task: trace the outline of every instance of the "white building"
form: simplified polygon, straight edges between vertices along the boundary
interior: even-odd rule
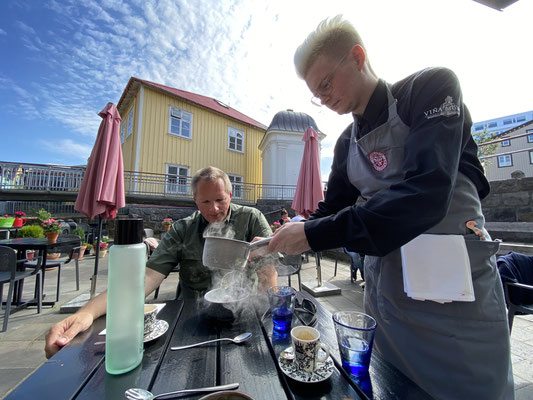
[[[262,168],[263,198],[282,199],[291,199],[294,194],[294,187],[297,183],[305,143],[302,139],[307,128],[311,126],[319,134],[319,143],[327,136],[318,129],[313,118],[306,114],[289,109],[276,113],[259,146],[262,153]]]
[[[480,157],[485,169],[485,173],[489,181],[505,180],[514,177],[533,177],[533,121],[529,121],[516,127],[503,132],[496,136],[495,140],[498,145],[496,152],[490,156]],[[490,163],[486,162],[490,159]]]
[[[489,134],[497,135],[504,132],[521,125],[529,121],[533,120],[533,110],[531,111],[525,112],[507,116],[495,118],[488,120],[476,122],[472,124],[471,133],[482,133],[485,131]]]

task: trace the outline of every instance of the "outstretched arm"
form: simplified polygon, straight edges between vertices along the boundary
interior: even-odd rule
[[[107,290],[91,300],[84,306],[74,314],[59,322],[52,326],[46,335],[45,340],[45,353],[47,358],[51,357],[64,346],[68,343],[80,332],[87,330],[92,324],[94,320],[106,313],[107,301]],[[147,267],[145,281],[145,296],[147,296],[155,290],[161,283],[165,277],[164,275]]]

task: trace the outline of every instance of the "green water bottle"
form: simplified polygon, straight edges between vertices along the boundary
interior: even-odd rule
[[[125,373],[135,368],[141,363],[143,354],[144,322],[146,247],[142,240],[143,219],[116,219],[115,243],[109,248],[107,303],[105,359],[106,371],[111,374],[120,374]]]

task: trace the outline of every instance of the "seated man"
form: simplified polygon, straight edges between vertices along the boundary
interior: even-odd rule
[[[208,167],[198,171],[192,179],[193,198],[199,210],[188,217],[176,221],[161,241],[147,263],[145,283],[145,291],[146,297],[155,290],[176,265],[180,263],[180,283],[184,297],[198,297],[211,288],[213,271],[202,265],[203,240],[204,230],[215,225],[222,234],[232,231],[235,239],[250,241],[257,237],[270,236],[271,230],[265,217],[257,209],[231,204],[232,186],[227,175],[218,168]],[[107,293],[104,292],[94,298],[74,314],[52,326],[46,336],[45,352],[48,359],[80,332],[89,328],[95,319],[106,313]],[[265,290],[277,284],[277,274],[273,265],[265,265],[259,271],[247,273],[254,283],[258,282],[258,290]]]

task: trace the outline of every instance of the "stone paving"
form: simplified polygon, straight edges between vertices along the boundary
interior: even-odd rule
[[[11,315],[7,332],[0,333],[0,398],[4,398],[8,393],[46,361],[44,354],[44,335],[52,324],[67,316],[59,313],[60,306],[83,294],[89,293],[91,276],[94,268],[94,257],[89,256],[80,262],[80,291],[75,291],[75,275],[73,262],[61,267],[61,300],[53,307],[45,307],[41,314],[37,314],[35,306],[22,310]],[[511,337],[513,366],[516,400],[533,399],[533,316],[516,316]],[[322,259],[322,275],[324,281],[328,281],[342,289],[342,295],[320,297],[316,299],[331,312],[342,309],[353,309],[362,310],[363,296],[362,280],[351,284],[349,276],[349,265],[339,261],[337,274],[334,278],[334,260]],[[178,274],[171,274],[162,284],[157,302],[175,298],[175,290],[178,280]],[[312,287],[316,279],[316,268],[312,256],[309,263],[304,263],[302,270],[302,281]],[[46,271],[45,290],[48,300],[55,297],[57,271]],[[105,290],[107,283],[107,257],[100,260],[97,292]],[[33,293],[33,278],[26,280],[24,288],[24,298],[31,298]],[[299,279],[294,274],[291,285],[297,288]],[[287,277],[279,277],[279,284],[287,283]],[[153,295],[149,295],[148,301],[153,302]],[[3,321],[3,309],[1,312],[0,325]],[[3,291],[7,292],[7,284]]]

